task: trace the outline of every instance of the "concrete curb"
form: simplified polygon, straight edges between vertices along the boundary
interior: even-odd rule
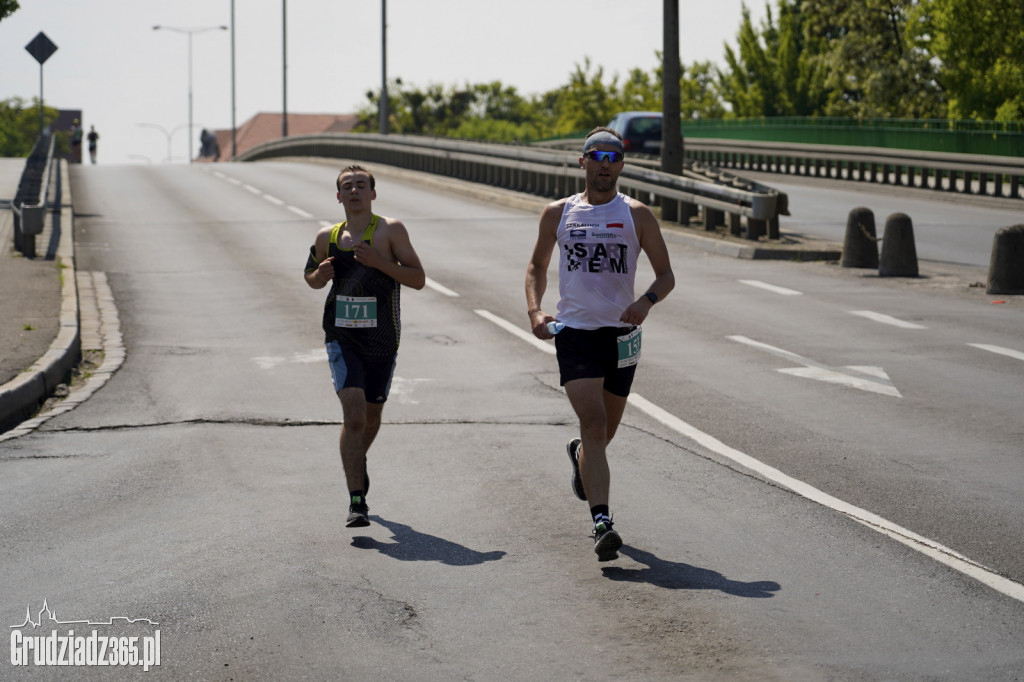
[[[81,356],[77,281],[75,270],[73,227],[73,204],[67,162],[61,159],[59,166],[62,177],[63,197],[61,207],[61,233],[56,255],[61,280],[62,299],[58,334],[46,353],[23,373],[0,387],[0,425],[13,424],[13,429],[3,434],[5,440],[18,430],[19,423],[27,419],[51,396],[58,385],[64,383]],[[52,214],[48,214],[48,219],[52,221]]]

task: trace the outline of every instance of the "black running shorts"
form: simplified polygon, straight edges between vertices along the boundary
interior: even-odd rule
[[[636,365],[618,368],[618,355],[617,338],[630,333],[633,327],[607,327],[594,330],[582,330],[565,327],[555,338],[556,353],[560,372],[560,384],[564,386],[568,382],[576,379],[593,378],[604,378],[603,389],[614,395],[621,397],[628,397],[635,373]]]

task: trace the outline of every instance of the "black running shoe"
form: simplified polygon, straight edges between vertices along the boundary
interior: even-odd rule
[[[358,497],[353,497],[346,523],[347,528],[370,526],[370,522],[368,518],[368,508],[364,498]]]
[[[613,530],[611,521],[602,521],[595,524],[594,531],[595,545],[594,550],[600,562],[610,561],[618,558],[618,550],[622,547],[623,543],[621,538],[617,531]]]
[[[578,499],[586,501],[587,497],[579,471],[578,457],[579,449],[581,445],[581,439],[575,438],[569,441],[566,447],[568,455],[571,461],[572,467],[571,487],[573,492]]]

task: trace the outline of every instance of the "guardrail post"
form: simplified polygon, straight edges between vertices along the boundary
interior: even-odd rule
[[[756,219],[749,217],[747,219],[747,231],[746,238],[752,241],[756,241],[767,232],[767,228],[766,221],[762,219]]]
[[[1001,228],[995,235],[986,290],[988,294],[1024,294],[1024,224],[1019,224],[1014,226]]]
[[[879,261],[874,214],[869,208],[859,207],[849,211],[840,267],[857,268],[879,268]]]
[[[703,211],[704,215],[704,221],[705,230],[710,231],[723,224],[724,216],[724,212],[720,210],[704,207]]]
[[[738,213],[728,213],[727,218],[728,230],[731,235],[740,235],[742,231],[742,215]]]
[[[699,207],[695,204],[687,202],[679,202],[679,222],[684,225],[688,225],[691,219],[699,214]]]
[[[882,243],[879,270],[879,277],[917,277],[919,273],[911,218],[904,213],[894,213],[887,218]]]
[[[958,172],[955,170],[948,170],[947,175],[948,183],[946,189],[949,192],[958,192]]]

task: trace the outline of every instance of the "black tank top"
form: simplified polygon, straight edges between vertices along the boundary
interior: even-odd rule
[[[354,249],[342,249],[338,244],[339,235],[347,225],[347,221],[332,226],[327,256],[334,256],[335,275],[325,303],[323,325],[327,341],[336,340],[354,349],[369,360],[390,360],[396,353],[399,345],[401,328],[400,317],[400,286],[398,282],[379,270],[359,263],[355,260]],[[380,216],[372,215],[370,223],[360,239],[371,246]]]

